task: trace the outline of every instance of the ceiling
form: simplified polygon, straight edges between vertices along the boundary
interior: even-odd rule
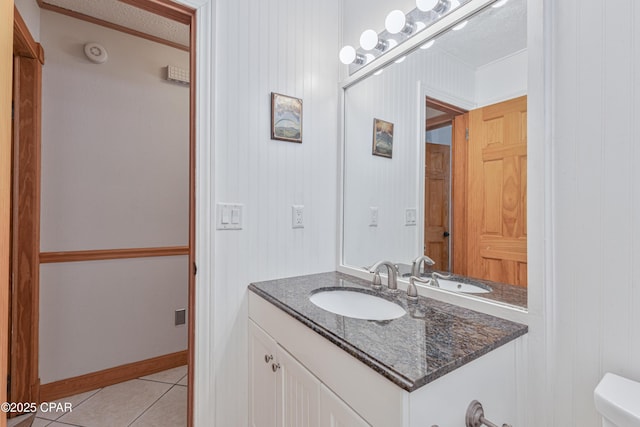
[[[69,10],[137,31],[174,43],[185,46],[189,46],[189,26],[138,8],[118,0],[40,0],[41,3]]]
[[[497,60],[526,49],[527,45],[527,17],[526,13],[527,5],[526,0],[509,0],[504,6],[497,8],[489,7],[473,17],[464,28],[458,31],[450,31],[438,37],[434,47],[444,51],[466,64],[475,69],[491,63]]]

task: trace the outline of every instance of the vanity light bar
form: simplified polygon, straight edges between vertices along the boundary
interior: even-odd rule
[[[405,15],[399,10],[394,10],[389,13],[385,21],[385,30],[379,33],[371,29],[365,30],[360,37],[360,48],[355,48],[348,45],[342,48],[339,56],[342,63],[349,66],[349,74],[352,74],[367,64],[371,62],[370,57],[374,59],[415,35],[470,0],[416,0],[416,7]]]

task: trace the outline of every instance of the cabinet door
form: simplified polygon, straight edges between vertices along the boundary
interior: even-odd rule
[[[274,340],[253,322],[249,320],[249,422],[251,427],[275,427],[277,420],[276,414],[277,408],[277,378],[280,374],[277,370],[276,353],[277,346]]]
[[[284,350],[278,346],[278,362],[280,366],[281,375],[276,377],[279,383],[278,402],[278,427],[319,427],[319,399],[320,381]]]
[[[320,427],[369,427],[370,425],[330,390],[321,384],[320,399]]]

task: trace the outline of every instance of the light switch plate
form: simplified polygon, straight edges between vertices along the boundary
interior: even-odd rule
[[[216,206],[216,229],[223,230],[239,230],[243,228],[243,205],[237,204],[218,203]]]
[[[405,225],[408,226],[415,226],[417,223],[417,212],[415,208],[407,208],[405,214]]]

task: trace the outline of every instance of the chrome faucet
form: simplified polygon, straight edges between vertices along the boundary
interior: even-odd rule
[[[392,263],[388,261],[379,261],[369,268],[369,272],[374,274],[374,279],[373,284],[374,288],[381,286],[379,272],[380,267],[386,266],[388,271],[388,280],[387,285],[389,290],[393,291],[397,290],[397,280],[398,270],[396,266]]]
[[[425,255],[421,255],[419,256],[413,260],[412,265],[411,276],[418,277],[420,276],[420,269],[422,264],[424,263],[426,269],[426,266],[431,266],[435,265],[435,261],[434,261],[429,257]]]
[[[422,283],[429,284],[433,280],[429,278],[423,278],[417,277],[412,275],[409,280],[409,284],[407,288],[407,299],[410,301],[417,301],[418,297],[418,293],[417,288],[415,283],[416,281]]]
[[[444,274],[435,271],[431,273],[431,276],[435,287],[440,287],[440,285],[438,281],[438,279],[448,279],[452,277],[452,273]]]

